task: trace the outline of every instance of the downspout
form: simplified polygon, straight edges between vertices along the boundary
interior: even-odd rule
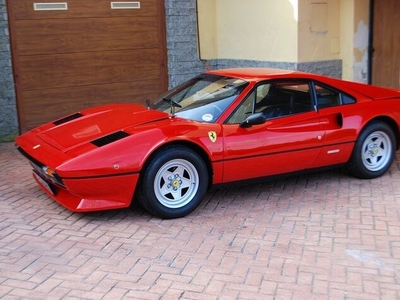
[[[373,38],[374,18],[374,12],[373,14],[374,6],[374,1],[376,0],[370,0],[369,3],[369,21],[370,19],[369,26],[369,31],[368,50],[368,76],[367,80],[368,84],[372,84],[372,80],[373,64],[372,60],[373,60],[374,49],[373,48]]]

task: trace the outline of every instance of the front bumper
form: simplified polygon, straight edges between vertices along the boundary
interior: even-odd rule
[[[52,198],[67,209],[76,212],[86,212],[104,210],[115,209],[129,207],[132,201],[139,176],[139,174],[129,174],[116,176],[70,179],[63,179],[64,187],[58,185],[44,178],[34,170],[34,178],[40,187]]]
[[[126,173],[107,175],[102,174],[79,178],[60,178],[57,173],[41,162],[30,155],[20,147],[18,147],[19,152],[28,159],[32,166],[33,170],[33,176],[37,183],[50,197],[69,210],[76,212],[84,212],[105,210],[129,207],[133,199],[134,193],[139,177],[139,173]]]

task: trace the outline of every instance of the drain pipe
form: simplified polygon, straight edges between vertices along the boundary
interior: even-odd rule
[[[373,13],[374,7],[374,1],[376,0],[370,0],[369,3],[369,31],[368,50],[368,76],[367,80],[368,84],[372,84],[372,80],[373,64],[372,62],[374,53],[373,44],[373,38],[374,18],[374,11]]]

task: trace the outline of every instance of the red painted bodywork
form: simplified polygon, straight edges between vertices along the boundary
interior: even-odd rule
[[[116,104],[87,109],[80,112],[83,116],[59,125],[48,123],[23,134],[16,139],[16,144],[31,161],[38,162],[55,170],[62,181],[63,185],[51,180],[38,171],[40,178],[35,177],[38,183],[51,197],[72,211],[92,211],[126,207],[130,205],[142,170],[150,157],[159,149],[167,144],[176,143],[184,144],[202,154],[212,173],[212,183],[217,184],[292,172],[345,163],[349,160],[355,142],[360,132],[368,122],[376,118],[383,118],[393,125],[398,138],[400,119],[400,91],[353,83],[306,73],[269,69],[249,69],[214,70],[207,73],[240,78],[249,82],[248,86],[215,123],[198,122],[170,116],[166,113],[150,109],[138,104]],[[280,78],[302,78],[314,80],[342,91],[354,97],[358,103],[324,109],[286,117],[268,120],[264,124],[242,129],[236,124],[224,124],[225,120],[246,95],[261,81]],[[117,131],[122,131],[130,135],[100,148],[91,142]],[[211,131],[215,132],[218,138],[213,143],[207,134]],[[48,191],[47,184],[52,187],[52,192]]]

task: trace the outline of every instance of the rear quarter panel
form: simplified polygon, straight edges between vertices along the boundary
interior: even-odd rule
[[[396,124],[397,130],[397,135],[400,128],[400,90],[393,89],[374,86],[361,83],[340,80],[338,79],[321,77],[316,75],[315,80],[325,83],[341,91],[354,97],[358,103],[354,104],[340,106],[344,113],[352,119],[350,123],[357,136],[358,136],[362,129],[372,120],[379,118],[383,119],[388,118]]]

